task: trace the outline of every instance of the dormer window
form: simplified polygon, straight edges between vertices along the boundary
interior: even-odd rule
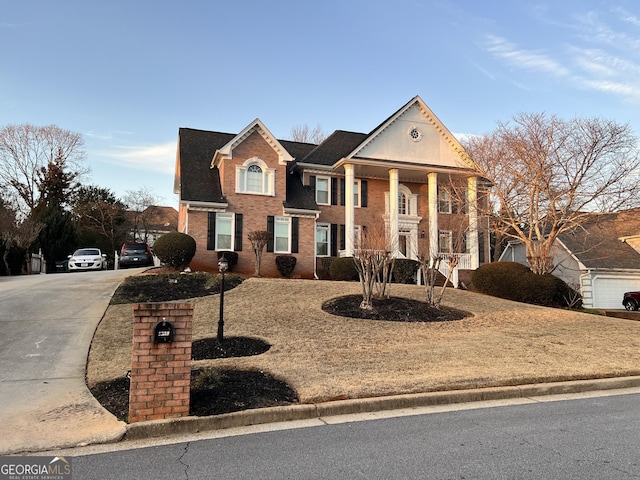
[[[258,157],[254,157],[245,161],[244,164],[236,167],[236,193],[240,193],[262,195],[275,195],[275,169],[268,168],[265,162]]]

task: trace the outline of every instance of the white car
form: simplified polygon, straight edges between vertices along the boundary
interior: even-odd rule
[[[69,256],[68,267],[70,272],[74,271],[95,270],[102,270],[107,268],[107,263],[106,254],[103,254],[99,248],[83,248],[77,250],[71,255]]]

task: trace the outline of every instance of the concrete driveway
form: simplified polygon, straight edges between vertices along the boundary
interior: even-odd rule
[[[10,277],[0,277],[0,424],[4,434],[0,436],[0,454],[42,450],[118,440],[125,432],[125,425],[104,409],[90,393],[85,383],[86,359],[94,332],[106,309],[113,293],[123,279],[142,270],[129,270],[69,273]]]

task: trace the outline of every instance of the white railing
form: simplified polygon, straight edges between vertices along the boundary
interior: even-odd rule
[[[459,287],[458,270],[471,270],[471,254],[440,254],[445,257],[440,263],[439,267],[439,271],[445,278],[449,276],[450,269],[450,265],[448,259],[452,257],[458,258],[458,262],[456,266],[451,273],[450,280],[455,289]]]

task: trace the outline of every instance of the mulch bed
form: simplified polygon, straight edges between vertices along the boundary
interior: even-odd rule
[[[250,356],[262,354],[269,350],[271,345],[261,340],[248,337],[229,337],[224,339],[222,343],[218,342],[216,338],[206,338],[194,341],[192,344],[192,360],[200,360]]]
[[[369,310],[361,309],[362,295],[348,295],[329,300],[322,305],[322,309],[328,313],[346,317],[373,320],[408,322],[436,322],[458,320],[471,316],[467,312],[443,306],[439,308],[431,307],[425,302],[399,297],[392,297],[388,299],[372,299],[373,309]]]

